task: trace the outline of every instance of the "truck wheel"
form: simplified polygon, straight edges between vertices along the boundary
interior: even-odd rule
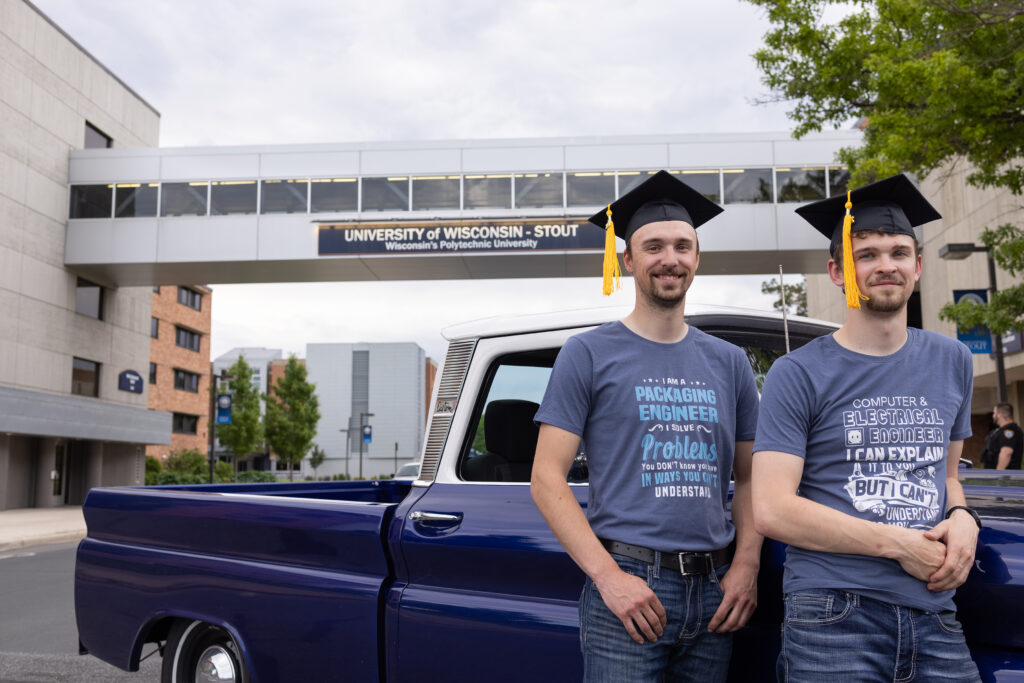
[[[248,683],[249,679],[238,647],[231,635],[219,627],[202,621],[177,621],[170,631],[163,656],[161,682],[166,683]]]

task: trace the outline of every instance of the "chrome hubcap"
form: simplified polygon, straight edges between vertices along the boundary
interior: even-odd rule
[[[234,661],[231,655],[223,645],[214,645],[206,649],[200,657],[197,664],[195,680],[199,683],[236,683],[238,679]]]

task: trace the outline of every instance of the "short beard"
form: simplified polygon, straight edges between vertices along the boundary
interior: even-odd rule
[[[648,288],[637,285],[646,299],[659,308],[669,310],[677,308],[684,303],[688,288],[684,286],[680,294],[671,298],[660,296],[656,293],[657,287],[651,275],[651,286]]]
[[[877,313],[896,313],[903,309],[907,304],[908,300],[905,296],[898,298],[881,300],[883,299],[870,298],[862,302],[862,306],[868,310]]]

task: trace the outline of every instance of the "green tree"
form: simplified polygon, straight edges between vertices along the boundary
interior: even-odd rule
[[[997,290],[986,305],[964,300],[957,304],[949,303],[940,308],[939,317],[955,323],[962,329],[970,329],[977,325],[988,327],[993,333],[1001,334],[1024,327],[1024,283]],[[1024,272],[1024,230],[1007,224],[992,230],[987,229],[981,233],[981,240],[989,249],[998,267],[1015,277]]]
[[[265,425],[266,439],[271,448],[289,467],[289,481],[293,479],[293,467],[302,461],[311,448],[320,416],[318,399],[315,393],[315,385],[308,381],[306,368],[292,355],[288,360],[283,377],[278,381],[269,394],[265,394],[266,412]]]
[[[252,369],[241,354],[238,359],[228,370],[228,374],[231,378],[228,383],[228,392],[232,394],[232,423],[228,425],[216,425],[216,435],[220,442],[232,455],[234,476],[237,481],[239,458],[244,458],[261,446],[263,442],[263,426],[260,413],[260,392],[252,381]]]
[[[804,316],[808,314],[807,305],[806,278],[802,277],[794,284],[787,283],[784,285],[785,291],[786,311],[791,314]],[[780,284],[777,278],[762,282],[760,292],[774,296],[773,307],[778,312],[783,312],[783,302],[780,293]]]
[[[1006,187],[1018,195],[1024,186],[1024,54],[1024,6],[1018,1],[990,0],[746,0],[765,9],[773,27],[765,36],[765,46],[753,55],[774,100],[796,103],[789,115],[797,124],[794,134],[798,137],[827,125],[843,126],[852,119],[869,119],[863,146],[844,149],[840,156],[850,167],[855,186],[905,170],[924,175],[950,162],[965,160],[974,167],[969,181],[980,186]],[[843,5],[848,11],[831,23],[824,19],[827,8]]]
[[[314,469],[314,479],[316,478],[318,469],[323,463],[326,458],[326,454],[318,445],[314,444],[309,457],[310,466]]]
[[[754,57],[772,94],[764,100],[794,102],[790,116],[796,123],[796,138],[827,125],[841,126],[853,119],[865,121],[863,145],[841,150],[839,159],[850,167],[852,188],[904,170],[923,176],[964,162],[971,167],[967,182],[978,187],[1005,189],[1017,196],[1024,191],[1024,16],[1024,4],[1019,0],[771,0],[746,0],[765,9],[772,26]],[[1021,326],[1024,316],[1024,291],[1017,287],[1001,291],[988,305],[966,304],[944,306],[939,316],[966,328],[981,322],[997,332]],[[984,230],[980,239],[991,247],[999,266],[1014,275],[1021,271],[1024,235],[1016,226],[1006,225]]]

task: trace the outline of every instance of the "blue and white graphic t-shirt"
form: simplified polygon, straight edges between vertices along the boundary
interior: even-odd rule
[[[775,362],[764,383],[755,451],[782,451],[805,459],[798,495],[861,519],[927,531],[944,519],[946,507],[946,461],[949,443],[970,436],[970,403],[973,387],[972,359],[966,346],[942,335],[910,328],[906,344],[894,354],[880,357],[858,354],[839,345],[831,335],[818,338]],[[785,592],[817,588],[841,589],[891,603],[932,611],[953,609],[953,591],[931,592],[925,583],[907,574],[894,559],[812,551],[791,546],[787,550],[784,578]]]
[[[736,533],[725,512],[736,440],[752,440],[756,431],[758,396],[749,362],[741,349],[691,327],[683,341],[667,344],[650,341],[634,333],[620,322],[613,322],[570,338],[559,353],[536,422],[546,423],[581,436],[586,448],[590,480],[587,517],[597,536],[666,551],[719,549],[728,545]]]

